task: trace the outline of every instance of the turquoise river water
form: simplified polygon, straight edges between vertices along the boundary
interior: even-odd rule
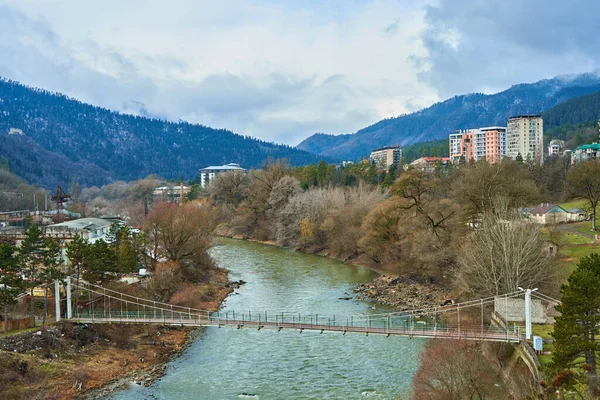
[[[405,399],[410,397],[411,381],[417,369],[425,340],[371,335],[308,332],[244,329],[210,327],[205,329],[183,353],[169,365],[166,375],[148,388],[133,385],[113,396],[114,400],[145,399],[341,399]],[[248,282],[227,298],[222,310],[310,313],[343,316],[386,312],[380,307],[373,309],[368,303],[341,299],[352,295],[352,288],[371,279],[375,274],[366,269],[314,256],[254,243],[224,239],[210,251],[219,266],[230,269],[230,280],[243,280]]]

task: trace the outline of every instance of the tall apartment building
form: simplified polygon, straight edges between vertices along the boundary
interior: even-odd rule
[[[468,163],[485,159],[490,163],[495,163],[501,160],[506,154],[506,137],[507,127],[492,126],[465,130],[461,130],[449,136],[450,144],[450,158],[453,163],[457,163],[461,159]]]
[[[402,158],[402,150],[400,145],[396,145],[394,146],[388,146],[373,150],[371,153],[369,158],[373,161],[378,169],[383,169],[387,170],[391,165],[395,164],[399,164]]]
[[[544,159],[543,134],[543,120],[541,115],[522,115],[509,118],[507,126],[507,150],[506,155],[514,160],[520,155],[524,160],[529,159],[534,160],[542,164]]]

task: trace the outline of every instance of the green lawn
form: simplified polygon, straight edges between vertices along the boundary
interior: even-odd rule
[[[588,204],[587,200],[573,200],[568,202],[560,204],[560,205],[563,209],[567,210],[571,208],[581,208],[586,209],[588,208]]]
[[[564,232],[561,237],[561,241],[563,245],[573,245],[590,244],[592,243],[592,239],[588,237],[576,233],[570,232]]]
[[[566,246],[560,249],[559,255],[563,257],[574,258],[578,259],[584,256],[590,255],[592,253],[600,253],[600,244],[589,244],[585,245],[579,244],[581,245],[576,245]]]
[[[546,343],[546,339],[551,339],[550,333],[553,329],[553,325],[532,324],[532,331],[533,335],[540,336],[544,339],[543,350],[545,352],[547,351],[552,352],[553,348],[553,343]],[[551,362],[552,356],[550,353],[545,355],[539,355],[538,357],[542,366],[546,365]]]

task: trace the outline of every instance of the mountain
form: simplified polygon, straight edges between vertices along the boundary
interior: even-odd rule
[[[285,158],[293,165],[303,165],[321,161],[323,157],[288,146],[265,142],[228,131],[185,122],[175,122],[123,114],[80,102],[63,95],[43,90],[30,88],[13,81],[0,79],[0,158],[7,160],[11,169],[29,182],[52,188],[59,183],[65,185],[76,176],[83,185],[100,185],[116,180],[132,180],[155,174],[168,179],[191,178],[197,175],[199,169],[211,165],[237,163],[246,168],[260,167],[267,159]]]
[[[572,75],[543,80],[533,83],[516,85],[502,92],[490,95],[478,93],[457,96],[417,112],[383,120],[352,134],[346,134],[337,136],[320,133],[309,137],[299,144],[296,148],[340,159],[356,159],[368,155],[371,149],[399,143],[404,145],[447,138],[449,134],[455,130],[495,125],[505,125],[510,116],[529,113],[539,113],[571,98],[595,92],[600,90],[600,76],[593,74]]]
[[[558,127],[567,125],[574,126],[583,124],[594,125],[600,120],[600,91],[576,97],[559,104],[543,112],[544,126],[545,132]]]

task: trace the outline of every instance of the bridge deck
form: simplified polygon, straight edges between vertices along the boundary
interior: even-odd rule
[[[107,317],[101,318],[78,317],[70,319],[70,321],[82,323],[116,323],[191,326],[196,327],[207,326],[231,326],[239,328],[245,327],[261,329],[265,328],[290,330],[327,332],[373,334],[391,336],[417,337],[424,338],[436,338],[504,342],[518,342],[522,339],[518,333],[475,329],[437,329],[425,328],[421,329],[378,327],[341,325],[283,322],[238,320],[179,318],[139,318]]]

